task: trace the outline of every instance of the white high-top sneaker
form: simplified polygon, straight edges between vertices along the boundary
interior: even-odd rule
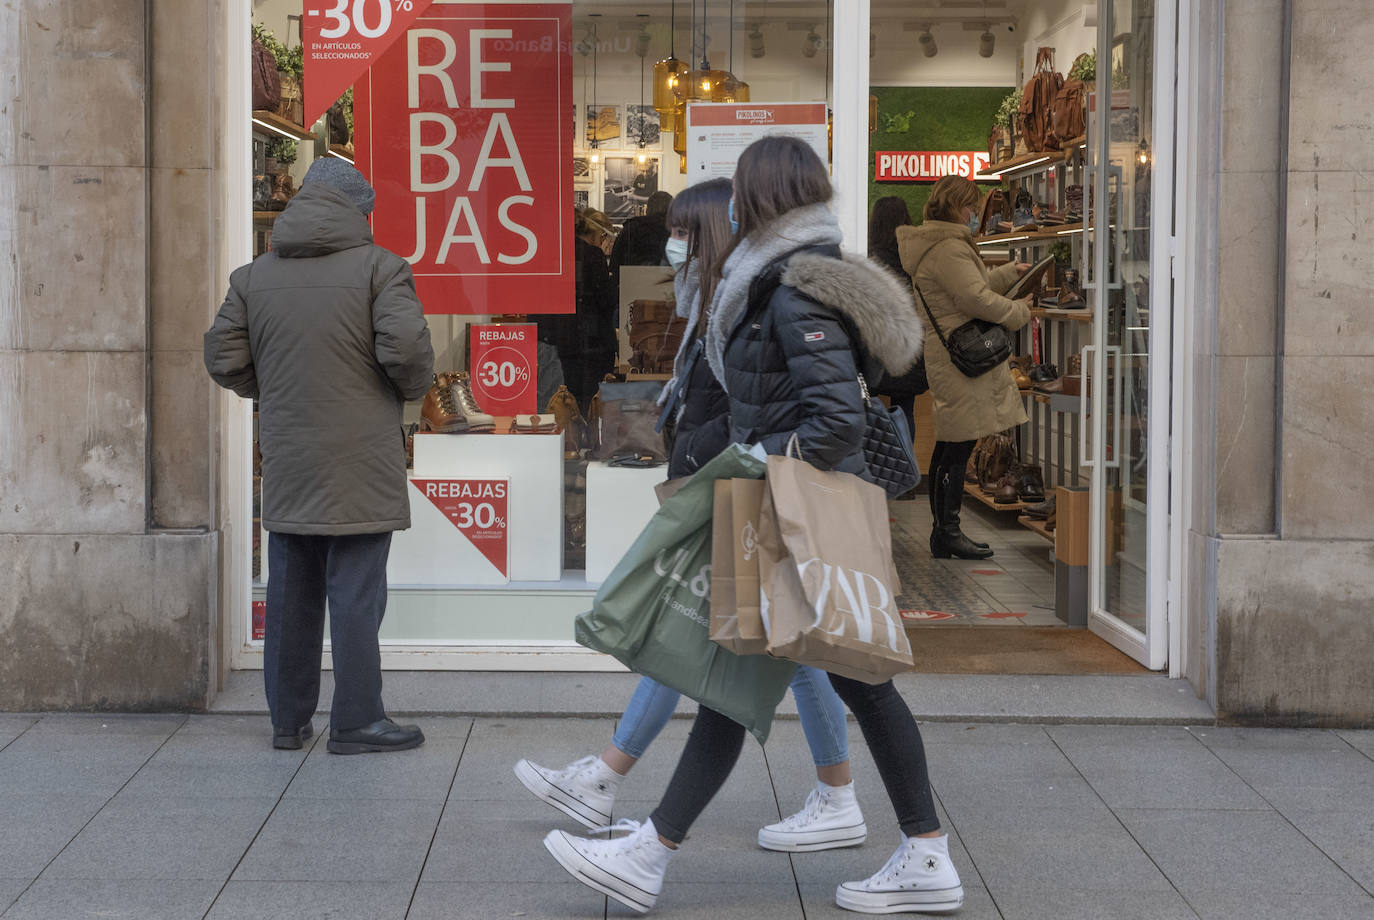
[[[758,834],[758,845],[765,849],[788,852],[804,852],[861,845],[866,840],[866,826],[855,795],[853,783],[837,787],[818,782],[816,789],[811,792],[801,810],[779,822],[762,828]]]
[[[627,835],[607,840],[575,837],[563,831],[553,830],[544,839],[545,847],[564,869],[580,882],[616,900],[639,913],[647,913],[654,905],[660,893],[667,865],[674,851],[661,842],[652,821],[647,819],[642,823],[625,819],[612,826],[598,828],[597,831],[628,831]]]
[[[619,785],[624,777],[613,770],[598,756],[592,755],[573,762],[561,770],[552,770],[522,758],[515,766],[513,771],[521,783],[538,798],[573,818],[590,830],[610,824],[612,809]]]
[[[903,842],[879,872],[865,880],[843,883],[836,889],[836,904],[842,908],[863,913],[894,913],[905,912],[936,913],[954,911],[962,906],[964,895],[960,879],[949,857],[947,835],[936,838],[904,837]]]

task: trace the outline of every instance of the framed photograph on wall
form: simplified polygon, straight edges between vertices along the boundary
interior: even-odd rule
[[[651,105],[637,105],[626,105],[626,116],[625,145],[627,149],[636,148],[657,152],[662,149],[661,138],[660,115]]]
[[[585,139],[588,144],[595,142],[598,146],[616,148],[621,147],[623,132],[621,106],[611,104],[591,104],[586,107],[586,126]]]
[[[637,156],[603,158],[602,209],[612,221],[618,224],[645,213],[645,206],[650,195],[659,190],[659,158],[655,156],[646,157],[644,163],[640,163]]]

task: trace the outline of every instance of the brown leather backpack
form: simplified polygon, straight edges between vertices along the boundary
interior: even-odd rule
[[[252,109],[256,111],[261,110],[276,112],[281,100],[281,87],[275,59],[270,51],[259,41],[255,37],[252,47]]]
[[[1040,152],[1051,149],[1048,145],[1051,132],[1051,115],[1055,101],[1063,84],[1063,77],[1054,70],[1053,48],[1043,47],[1038,49],[1034,73],[1025,86],[1017,118],[1028,152]]]
[[[1051,149],[1059,149],[1070,141],[1086,135],[1086,105],[1088,86],[1080,80],[1066,77],[1055,99],[1052,111],[1050,136],[1047,140]],[[1079,61],[1088,55],[1081,55],[1074,62],[1075,68]]]

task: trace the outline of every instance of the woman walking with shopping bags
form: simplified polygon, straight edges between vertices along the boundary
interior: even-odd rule
[[[1013,301],[1003,295],[1030,266],[1023,263],[1009,263],[989,272],[974,246],[969,224],[982,198],[976,184],[961,176],[945,176],[935,184],[924,210],[924,223],[915,227],[898,227],[896,235],[902,264],[934,322],[926,331],[925,354],[927,378],[933,399],[935,444],[928,474],[930,503],[933,521],[930,548],[935,558],[988,559],[994,553],[987,544],[974,542],[961,532],[960,520],[965,468],[978,438],[1026,423],[1027,418],[1019,392],[1006,363],[975,377],[966,376],[953,362],[942,338],[972,320],[984,320],[1014,331],[1026,325],[1030,317],[1031,299]]]
[[[677,420],[668,471],[669,479],[691,475],[731,443],[728,398],[708,363],[701,358],[709,313],[701,305],[710,303],[718,275],[712,269],[732,239],[727,207],[733,191],[729,180],[718,179],[692,186],[672,201],[667,219],[671,234],[665,253],[676,272],[674,287],[678,314],[687,321],[687,333],[674,365],[675,376],[665,389],[666,413]],[[866,828],[851,779],[844,705],[822,670],[799,666],[791,687],[816,769],[817,783],[800,812],[759,830],[758,844],[767,849],[795,852],[857,846],[866,840]],[[603,754],[586,756],[560,769],[551,769],[528,760],[518,761],[513,772],[533,795],[592,829],[609,823],[620,784],[671,718],[681,694],[647,677],[641,679]]]
[[[920,354],[923,328],[905,286],[871,261],[840,258],[841,232],[827,205],[832,194],[826,168],[807,144],[790,137],[770,137],[754,143],[742,154],[735,177],[731,213],[739,231],[721,266],[707,330],[705,356],[728,392],[733,440],[761,446],[768,454],[784,454],[790,442],[814,466],[870,478],[862,448],[866,412],[858,377],[906,371]],[[829,680],[859,722],[895,810],[902,837],[896,852],[873,877],[839,885],[835,899],[841,907],[867,913],[950,911],[962,906],[963,892],[936,815],[920,733],[909,710],[890,680],[876,686],[831,674]],[[727,779],[741,751],[745,728],[703,705],[664,798],[645,822],[621,821],[628,835],[610,840],[578,838],[556,830],[545,838],[545,847],[575,878],[638,911],[648,911],[657,899],[669,861],[694,822]]]

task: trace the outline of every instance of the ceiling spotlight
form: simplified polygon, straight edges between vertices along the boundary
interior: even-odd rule
[[[918,40],[922,51],[925,57],[934,57],[939,52],[934,38],[928,26],[920,35]]]
[[[819,48],[821,41],[820,36],[815,32],[814,25],[806,36],[802,51],[804,57],[809,58],[814,58]]]
[[[986,58],[992,57],[994,53],[995,41],[995,37],[991,31],[986,29],[981,35],[979,42],[979,53],[981,57]]]
[[[764,37],[759,26],[755,25],[753,29],[748,33],[750,48],[750,55],[754,58],[763,58],[765,55],[765,50]]]

